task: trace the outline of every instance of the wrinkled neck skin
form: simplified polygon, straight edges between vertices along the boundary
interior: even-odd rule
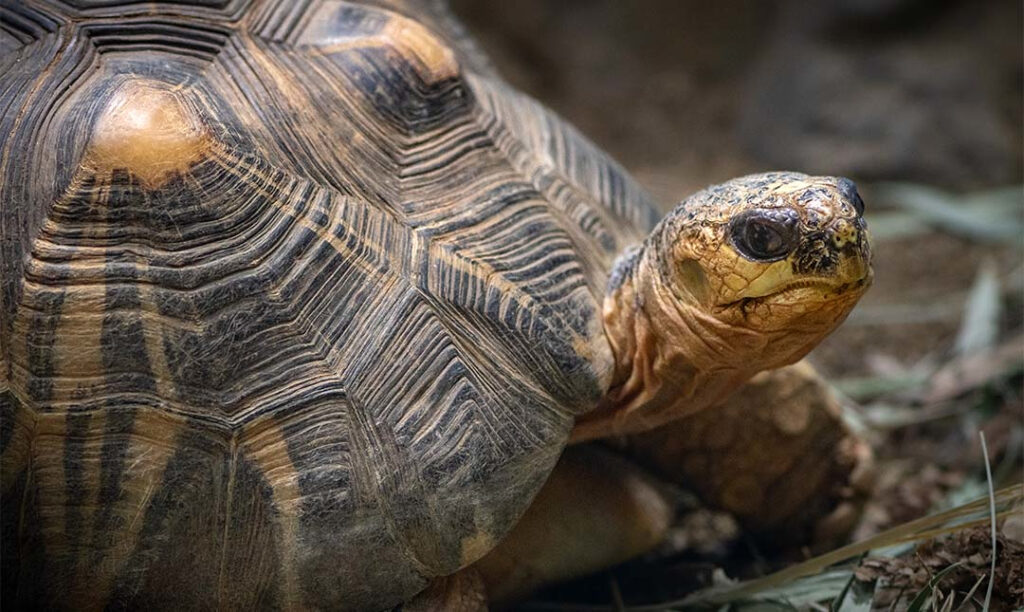
[[[580,418],[573,432],[571,442],[640,432],[719,404],[757,372],[797,362],[849,313],[859,294],[812,307],[810,320],[784,317],[784,323],[777,326],[752,326],[751,321],[765,319],[787,307],[710,308],[701,302],[707,298],[693,293],[688,283],[671,282],[672,266],[662,262],[680,261],[656,253],[665,246],[655,239],[619,259],[603,307],[605,331],[616,359],[615,374],[610,390],[596,409]],[[692,283],[699,291],[700,283]]]
[[[764,344],[764,338],[747,330],[731,328],[699,310],[690,300],[680,301],[663,280],[650,249],[641,247],[641,251],[619,263],[621,284],[607,294],[603,313],[606,333],[616,361],[615,374],[611,388],[598,408],[581,419],[573,433],[573,442],[646,430],[668,421],[706,408],[722,399],[755,373],[743,364],[742,356],[748,350],[736,350],[741,346],[757,351]]]

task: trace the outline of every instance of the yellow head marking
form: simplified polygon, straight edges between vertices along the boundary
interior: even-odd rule
[[[772,173],[743,177],[706,190],[688,199],[668,221],[665,261],[686,262],[705,270],[704,285],[697,292],[679,274],[673,283],[682,297],[700,295],[697,306],[723,317],[733,324],[745,319],[752,327],[785,329],[795,315],[801,317],[814,310],[848,309],[852,302],[844,298],[860,294],[870,280],[870,254],[865,226],[861,216],[863,204],[852,182],[842,178],[808,176],[792,173]],[[824,316],[826,326],[833,323],[831,316]]]

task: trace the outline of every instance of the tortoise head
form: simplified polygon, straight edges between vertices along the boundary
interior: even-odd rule
[[[699,309],[727,326],[765,333],[777,343],[764,357],[767,361],[796,359],[784,349],[799,344],[804,352],[842,321],[871,282],[870,251],[863,215],[864,205],[853,182],[845,178],[814,177],[793,173],[768,173],[743,177],[706,189],[685,200],[665,221],[663,231],[656,232],[658,260],[663,269],[665,285],[686,307]]]
[[[643,245],[621,257],[612,275],[604,307],[605,332],[616,360],[615,378],[601,406],[578,422],[574,437],[578,440],[643,430],[718,403],[756,372],[797,362],[844,319],[871,282],[870,254],[862,201],[853,183],[846,178],[816,177],[793,173],[768,173],[739,178],[701,191],[684,201],[657,225]]]

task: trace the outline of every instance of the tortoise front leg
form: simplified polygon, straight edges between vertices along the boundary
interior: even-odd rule
[[[699,495],[707,505],[732,513],[745,529],[765,540],[827,547],[849,533],[859,515],[871,477],[871,450],[844,424],[839,402],[811,367],[802,363],[758,375],[725,403],[648,432],[621,439],[617,452],[597,442],[570,446],[522,519],[498,546],[470,568],[482,575],[490,602],[500,605],[520,598],[542,586],[599,571],[645,553],[660,543],[675,519],[676,508],[664,482],[679,484]]]
[[[809,365],[802,361],[795,365],[759,374],[722,405],[683,418],[646,433],[630,436],[627,443],[630,453],[653,472],[698,494],[706,504],[734,514],[746,530],[770,542],[828,547],[844,537],[853,529],[871,483],[871,449],[845,424],[840,403],[830,389]]]

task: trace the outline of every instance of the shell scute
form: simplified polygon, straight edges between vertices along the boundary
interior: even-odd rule
[[[74,3],[80,23],[40,35],[12,89],[0,82],[0,125],[11,134],[0,161],[4,235],[3,313],[3,492],[18,491],[31,524],[11,564],[23,585],[59,584],[57,592],[29,586],[18,592],[23,604],[49,604],[64,596],[139,606],[168,598],[199,607],[386,607],[478,557],[514,523],[558,456],[575,414],[589,409],[605,390],[611,360],[598,315],[604,280],[616,250],[633,235],[629,190],[615,168],[541,111],[500,89],[488,90],[466,68],[464,47],[397,12],[340,2],[264,3],[249,15],[234,0],[201,7],[155,4],[160,19],[140,13],[96,26],[91,17],[108,17],[112,2]]]

